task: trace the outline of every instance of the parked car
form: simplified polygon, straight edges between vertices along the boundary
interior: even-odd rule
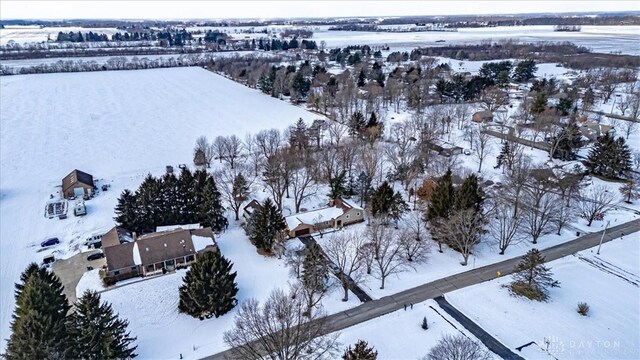
[[[471,155],[471,150],[469,149],[464,149],[463,151],[464,155]]]
[[[59,244],[60,242],[58,238],[56,237],[52,238],[50,238],[42,242],[41,243],[41,247],[47,247]]]
[[[49,267],[51,263],[52,263],[55,261],[55,257],[52,253],[52,255],[45,256],[43,259],[43,266],[45,267]]]
[[[97,260],[105,257],[104,253],[101,251],[98,252],[94,253],[88,256],[87,259],[89,261]]]

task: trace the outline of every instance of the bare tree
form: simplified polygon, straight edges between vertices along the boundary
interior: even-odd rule
[[[480,236],[483,231],[484,221],[481,214],[477,213],[474,209],[455,211],[449,218],[437,222],[436,230],[448,245],[460,252],[463,258],[461,265],[466,266],[470,255],[473,248],[479,241]]]
[[[196,141],[196,145],[194,149],[194,161],[195,165],[199,166],[203,166],[209,168],[211,164],[214,154],[212,144],[210,144],[205,136],[199,136]]]
[[[348,127],[335,121],[331,121],[327,128],[331,145],[340,146],[340,143],[347,133]]]
[[[243,156],[242,152],[243,148],[241,140],[235,135],[228,136],[230,137],[225,137],[224,146],[224,153],[222,159],[228,163],[231,169],[234,169],[238,160]]]
[[[494,358],[483,346],[467,337],[462,334],[458,334],[454,336],[445,334],[442,338],[430,351],[431,352],[421,360],[441,360],[445,359],[450,360],[489,360]]]
[[[283,211],[283,198],[287,189],[287,179],[285,175],[287,172],[286,158],[284,154],[278,154],[268,158],[265,167],[264,174],[264,181],[267,187],[270,191],[278,210]]]
[[[225,332],[223,337],[226,344],[233,349],[233,358],[247,359],[292,360],[302,359],[306,360],[332,358],[337,354],[338,349],[337,338],[338,334],[325,335],[327,327],[322,312],[317,312],[309,318],[304,315],[305,307],[301,297],[294,293],[288,294],[277,288],[262,305],[256,299],[249,299],[242,304],[234,319],[234,328]]]
[[[557,216],[554,218],[557,230],[556,234],[561,236],[561,232],[565,225],[575,220],[576,216],[576,209],[572,206],[568,204],[563,203],[561,207],[560,205],[558,208]]]
[[[426,241],[428,233],[427,226],[423,215],[425,210],[420,210],[416,211],[411,211],[407,218],[407,226],[412,235],[415,240],[420,241]],[[417,196],[417,194],[413,196]]]
[[[523,220],[521,216],[513,217],[513,205],[506,199],[498,198],[496,203],[489,215],[489,231],[498,247],[500,251],[499,254],[504,255],[506,249],[512,244],[516,244],[524,239]]]
[[[580,215],[588,222],[587,226],[590,226],[594,220],[601,219],[605,216],[607,212],[613,208],[614,195],[604,186],[600,185],[594,185],[580,195],[578,205]]]
[[[621,127],[625,134],[628,141],[629,137],[629,136],[637,131],[638,123],[634,121],[630,121],[626,120],[628,121],[623,121],[623,123]]]
[[[299,246],[291,247],[287,248],[285,252],[285,263],[290,269],[290,273],[298,279],[300,278],[302,274],[303,264],[305,256],[305,252],[306,248],[304,245],[297,245]]]
[[[524,195],[522,201],[524,216],[524,223],[529,235],[531,235],[533,244],[536,244],[539,237],[553,232],[553,226],[557,217],[559,210],[564,204],[562,200],[558,198],[555,194],[551,193],[548,187],[534,185],[525,188]]]
[[[261,168],[264,160],[263,154],[256,141],[255,137],[248,133],[245,138],[244,147],[247,153],[247,158],[252,169],[253,175],[254,178],[258,177],[260,168]]]
[[[430,252],[430,247],[428,242],[420,239],[409,229],[405,229],[397,232],[398,239],[402,252],[402,254],[407,262],[406,264],[409,265],[421,264],[427,261],[427,256]]]
[[[316,194],[315,187],[315,181],[317,177],[317,162],[309,156],[306,156],[302,158],[296,157],[295,165],[293,165],[289,178],[289,185],[293,192],[294,198],[295,212],[298,213],[304,200]]]
[[[256,134],[254,139],[257,146],[262,152],[264,156],[264,158],[268,159],[278,153],[282,145],[282,141],[280,132],[276,129],[272,129],[268,130],[262,130]]]
[[[476,131],[476,136],[474,136],[473,146],[475,155],[478,159],[479,163],[478,172],[479,174],[481,172],[482,166],[484,160],[488,155],[491,150],[490,135],[484,132],[478,127]]]
[[[529,179],[531,158],[521,154],[514,161],[512,167],[506,172],[504,188],[506,192],[510,197],[514,203],[513,214],[514,217],[519,216],[519,210],[521,199],[521,195]]]
[[[502,89],[497,86],[493,86],[483,91],[480,97],[480,104],[484,109],[489,111],[494,112],[500,107],[508,104],[509,102],[508,96],[506,91]]]
[[[376,271],[376,277],[381,280],[381,285],[380,289],[384,289],[385,281],[389,275],[399,273],[405,270],[405,260],[402,254],[402,248],[399,241],[399,237],[386,227],[381,220],[377,219],[372,221],[366,232],[371,242],[370,251],[368,255],[372,258],[372,262]]]
[[[221,164],[226,154],[225,151],[227,139],[223,136],[217,136],[214,140],[212,144],[213,150],[215,157],[215,158],[219,159],[219,161]]]
[[[250,187],[251,183],[246,176],[246,167],[236,166],[236,169],[232,169],[224,167],[220,170],[213,173],[216,183],[221,194],[224,199],[235,214],[235,220],[239,221],[239,212],[242,204],[247,200],[250,193]]]
[[[355,232],[338,232],[333,234],[325,244],[324,249],[328,257],[337,267],[339,274],[336,274],[344,291],[343,301],[348,301],[349,289],[350,285],[357,285],[362,279],[364,263],[364,254],[361,250],[367,240],[361,233]]]
[[[305,257],[303,261],[303,268],[299,283],[295,287],[298,293],[304,297],[307,308],[305,315],[311,316],[313,308],[317,306],[325,295],[331,290],[332,286],[329,276],[329,261],[325,256],[321,247],[313,241],[307,245],[305,252]]]

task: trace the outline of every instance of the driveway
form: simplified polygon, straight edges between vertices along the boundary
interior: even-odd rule
[[[64,292],[67,297],[70,304],[74,304],[76,301],[76,287],[80,279],[87,270],[88,265],[94,268],[100,268],[104,265],[106,265],[106,259],[102,258],[97,260],[90,261],[86,260],[88,255],[101,251],[95,249],[90,251],[77,254],[67,259],[60,259],[55,261],[52,265],[52,270],[60,279],[64,287]]]

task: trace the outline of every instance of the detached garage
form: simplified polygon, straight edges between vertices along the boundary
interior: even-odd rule
[[[69,199],[75,197],[83,197],[88,198],[93,194],[94,188],[94,183],[93,176],[89,174],[76,169],[62,179],[62,191],[63,197]]]

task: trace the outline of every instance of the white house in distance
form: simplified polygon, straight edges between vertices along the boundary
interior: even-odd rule
[[[287,235],[292,238],[310,234],[322,230],[332,228],[337,228],[364,221],[364,209],[356,205],[351,202],[340,198],[329,201],[328,207],[300,213],[286,217],[285,218],[287,226]]]

